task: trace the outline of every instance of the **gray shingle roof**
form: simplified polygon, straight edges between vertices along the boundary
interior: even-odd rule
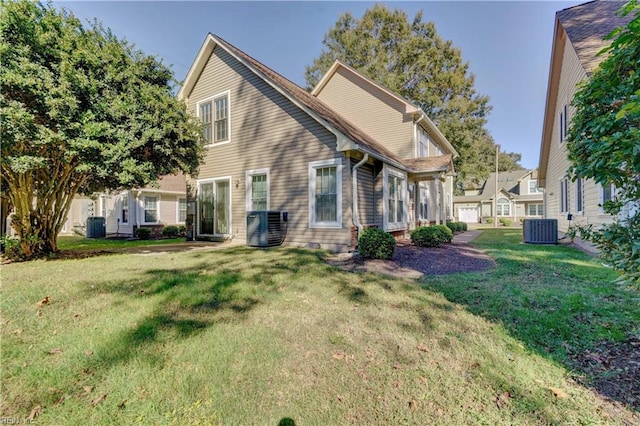
[[[605,57],[596,54],[610,43],[602,39],[617,27],[625,25],[632,19],[631,14],[625,17],[620,17],[615,13],[626,3],[622,1],[596,0],[559,11],[556,15],[565,31],[582,64],[589,76]]]

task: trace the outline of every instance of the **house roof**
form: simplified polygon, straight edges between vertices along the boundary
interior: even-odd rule
[[[425,157],[410,159],[404,159],[403,162],[412,172],[432,172],[453,170],[453,155],[451,154],[431,157]]]
[[[343,151],[352,150],[358,150],[369,154],[376,158],[407,171],[414,170],[381,143],[360,129],[344,117],[340,115],[319,99],[299,86],[215,34],[209,33],[188,73],[184,83],[178,93],[178,98],[183,99],[189,96],[214,49],[219,46],[299,107],[335,134],[338,140],[338,149]]]
[[[605,57],[596,54],[609,43],[602,38],[618,26],[624,25],[632,19],[631,14],[624,17],[617,16],[616,11],[625,3],[621,1],[596,0],[561,10],[556,13],[547,91],[542,137],[539,161],[539,183],[543,188],[546,183],[547,165],[552,136],[559,85],[565,45],[569,45],[574,49],[585,72],[588,77]]]
[[[598,55],[599,51],[611,43],[602,39],[617,27],[625,25],[630,21],[631,15],[622,17],[615,13],[626,3],[623,1],[597,0],[561,10],[556,15],[559,23],[566,33],[586,72],[589,76],[604,58],[602,55]]]
[[[433,122],[421,108],[398,94],[372,80],[348,65],[339,60],[335,60],[329,70],[324,74],[322,78],[314,88],[310,94],[317,97],[339,68],[345,70],[359,79],[366,82],[370,86],[388,95],[397,100],[400,104],[404,105],[404,109],[403,113],[413,115],[417,121],[421,123],[435,135],[436,139],[441,143],[453,154],[453,158],[459,157],[458,153],[445,136],[444,136]]]
[[[512,199],[538,201],[542,200],[542,194],[528,194],[528,188],[523,188],[519,185],[529,176],[534,176],[536,172],[536,168],[532,170],[520,170],[505,172],[499,172],[497,185],[498,191],[503,193]],[[481,187],[479,195],[461,196],[454,197],[454,202],[475,202],[492,200],[496,192],[496,181],[494,172],[485,180]],[[520,192],[525,191],[525,193]]]

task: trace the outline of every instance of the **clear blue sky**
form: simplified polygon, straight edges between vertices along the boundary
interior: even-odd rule
[[[217,34],[229,42],[301,86],[305,87],[304,70],[320,53],[324,36],[342,13],[350,12],[358,19],[374,2],[313,2],[299,1],[223,2],[219,1],[175,2],[146,1],[138,2],[106,2],[78,1],[53,3],[68,8],[82,20],[96,18],[121,38],[125,38],[147,53],[162,58],[165,64],[171,65],[177,79],[183,80],[208,32]],[[585,1],[419,1],[413,2],[385,2],[389,7],[403,10],[412,18],[419,9],[424,11],[423,21],[435,22],[437,33],[458,47],[476,78],[476,91],[489,97],[492,108],[487,128],[504,151],[521,153],[523,167],[537,168],[555,15],[556,11],[579,4]]]

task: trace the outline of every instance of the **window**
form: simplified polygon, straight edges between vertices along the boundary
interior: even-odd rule
[[[214,99],[215,111],[215,134],[214,143],[228,140],[228,95],[225,95],[218,98]]]
[[[342,228],[342,162],[340,158],[335,159],[316,161],[309,163],[309,199],[310,227],[315,228]]]
[[[605,185],[601,185],[600,190],[600,213],[603,214],[605,213],[604,208],[603,209],[605,203],[614,199],[615,195],[615,186],[612,184],[607,184]]]
[[[207,102],[199,105],[199,115],[201,120],[203,124],[203,136],[204,142],[208,144],[212,142],[212,137],[211,106],[211,102]]]
[[[497,215],[500,216],[510,216],[510,203],[508,199],[504,198],[499,198],[497,202]]]
[[[247,211],[265,211],[269,210],[269,169],[262,169],[258,170],[251,170],[246,172],[246,207]]]
[[[533,179],[531,180],[529,180],[529,194],[535,194],[542,193],[542,191],[537,185],[537,180]]]
[[[385,199],[384,210],[383,223],[385,230],[402,229],[406,227],[406,218],[407,214],[406,209],[406,176],[401,172],[397,171],[385,166],[383,176],[384,180],[383,197]]]
[[[198,104],[198,113],[203,125],[203,137],[207,145],[229,142],[229,91],[199,103]]]
[[[418,206],[419,212],[418,210],[419,219],[424,220],[428,220],[428,187],[424,186],[419,186],[419,191],[418,195],[419,195]]]
[[[541,204],[529,204],[528,207],[528,216],[542,216],[543,214],[543,205]]]
[[[187,217],[187,203],[186,198],[182,198],[178,199],[178,222],[181,223],[185,222]]]
[[[560,213],[564,213],[568,212],[569,202],[568,184],[568,180],[569,179],[565,178],[560,181],[560,203],[559,207],[560,209]]]
[[[129,200],[128,193],[126,193],[122,196],[121,201],[121,215],[120,220],[121,224],[128,224],[129,220]]]
[[[567,104],[564,104],[559,116],[560,120],[559,125],[559,138],[560,142],[564,142],[566,138],[568,131],[568,109]]]
[[[155,196],[145,196],[144,199],[144,223],[158,223],[158,198]]]
[[[576,197],[575,210],[577,212],[583,212],[584,208],[584,183],[582,178],[578,177],[575,183],[575,199]]]
[[[418,150],[417,157],[425,157],[429,156],[429,137],[427,132],[421,127],[419,127],[418,144]]]

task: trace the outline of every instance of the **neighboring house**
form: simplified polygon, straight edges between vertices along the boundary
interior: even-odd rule
[[[453,197],[455,220],[468,223],[486,223],[488,218],[494,218],[494,200],[497,193],[496,211],[498,219],[503,218],[511,220],[514,224],[518,224],[521,219],[534,218],[541,218],[543,214],[543,191],[539,188],[537,169],[499,172],[496,186],[496,173],[491,173],[488,179],[476,188],[465,189],[465,195]]]
[[[193,221],[194,238],[246,240],[248,212],[267,210],[288,212],[286,243],[344,251],[354,247],[357,236],[365,227],[376,226],[401,236],[420,222],[444,222],[451,209],[453,182],[453,160],[457,155],[452,146],[420,109],[340,63],[336,63],[311,94],[215,35],[208,34],[177,96],[186,102],[189,110],[203,121],[207,152],[197,179],[189,181],[190,195],[195,202]],[[351,102],[342,103],[346,96]]]
[[[539,165],[539,185],[545,189],[545,218],[557,218],[559,232],[566,232],[572,223],[600,225],[612,222],[611,216],[604,214],[601,205],[615,195],[615,188],[610,185],[600,186],[593,181],[579,178],[574,183],[566,177],[570,165],[567,155],[565,140],[574,110],[571,102],[577,90],[577,84],[588,78],[604,58],[596,54],[607,45],[603,38],[615,28],[624,25],[630,20],[631,16],[621,18],[615,13],[625,2],[598,0],[558,11],[556,16],[542,137]]]
[[[63,234],[80,233],[84,234],[87,218],[94,216],[105,218],[106,230],[106,235],[134,236],[136,228],[145,227],[160,228],[167,225],[185,225],[187,214],[186,189],[186,177],[182,174],[165,176],[160,178],[157,185],[113,193],[101,193],[92,197],[78,196],[74,199],[62,232]]]

